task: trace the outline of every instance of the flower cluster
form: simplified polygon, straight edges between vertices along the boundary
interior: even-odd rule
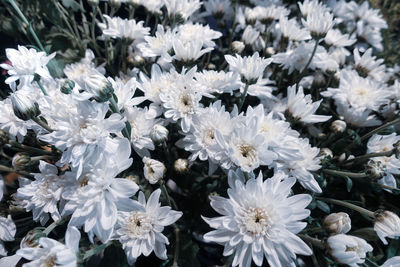
[[[0,239],[0,266],[79,266],[93,257],[104,266],[147,266],[143,259],[174,266],[253,266],[335,266],[341,264],[352,266],[400,266],[400,259],[393,252],[399,249],[400,225],[396,200],[400,175],[400,117],[400,67],[385,62],[382,32],[388,25],[378,9],[371,8],[367,1],[331,1],[305,0],[295,4],[282,0],[231,1],[227,0],[167,0],[51,1],[45,5],[9,0],[5,9],[21,25],[15,31],[21,30],[36,43],[5,50],[6,61],[0,67],[5,70],[0,105],[0,173]],[[45,24],[50,30],[37,35]],[[126,254],[115,262],[112,255]]]

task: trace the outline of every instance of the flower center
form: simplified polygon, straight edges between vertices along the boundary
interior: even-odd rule
[[[208,145],[214,144],[215,142],[215,136],[214,129],[209,129],[204,132],[204,142]]]
[[[259,208],[251,208],[246,211],[245,217],[244,215],[243,226],[245,227],[246,231],[254,235],[266,235],[271,227],[271,223],[270,218],[268,214],[265,209]]]
[[[44,263],[44,266],[47,267],[52,267],[56,265],[56,260],[58,259],[54,256],[50,256],[52,257],[47,258]]]
[[[250,160],[255,160],[256,158],[256,151],[253,146],[246,144],[242,144],[239,149],[242,156],[243,157]]]
[[[147,238],[148,234],[153,228],[153,223],[151,217],[149,217],[146,213],[140,212],[133,212],[129,219],[128,220],[127,228],[130,233],[134,238],[143,239]]]

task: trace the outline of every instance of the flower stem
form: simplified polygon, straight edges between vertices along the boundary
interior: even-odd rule
[[[398,118],[381,126],[369,132],[361,137],[360,140],[363,141],[365,140],[374,134],[386,128],[396,124],[399,123],[400,123],[400,118]]]
[[[32,26],[17,5],[14,0],[8,0],[8,1],[17,13],[23,22],[29,27],[29,31],[33,37],[38,46],[42,51],[46,52],[46,51],[43,46],[35,32]]]
[[[33,178],[34,176],[29,173],[24,171],[18,170],[2,165],[0,165],[0,171],[8,172],[12,172],[20,174],[27,178]]]
[[[243,94],[242,95],[240,100],[239,109],[239,113],[241,112],[245,99],[246,98],[249,86],[249,85],[250,84],[246,83]]]
[[[329,203],[330,203],[338,205],[343,206],[356,211],[362,214],[364,214],[372,218],[375,218],[374,214],[375,213],[359,206],[343,201],[334,199],[318,197],[315,198]]]
[[[375,157],[380,157],[385,156],[387,157],[392,155],[393,153],[394,155],[394,150],[391,150],[383,152],[371,153],[367,154],[356,157],[345,162],[345,165],[347,165],[354,162],[366,160]]]
[[[23,150],[37,153],[42,154],[48,155],[52,155],[56,154],[56,153],[52,151],[48,151],[41,149],[33,147],[18,143],[19,142],[11,141],[9,144],[10,146]]]
[[[48,95],[41,82],[39,82],[41,81],[37,79],[36,82],[45,96],[49,96]]]
[[[329,174],[337,176],[353,178],[366,178],[370,176],[364,173],[356,173],[341,171],[329,169],[323,169],[322,171]]]
[[[37,117],[33,117],[32,120],[34,121],[43,128],[47,130],[49,132],[53,132],[53,131],[47,124]]]
[[[324,242],[318,239],[311,237],[307,235],[298,234],[299,237],[305,241],[312,244],[312,245],[321,249],[325,249],[325,245]]]
[[[115,97],[111,97],[109,100],[109,101],[111,105],[111,110],[115,113],[121,114],[117,104],[114,98]],[[126,126],[126,127],[122,129],[122,133],[124,136],[125,137],[129,139],[130,141],[130,135],[128,130],[128,126]],[[125,123],[128,124],[129,124],[129,122]]]
[[[57,226],[61,225],[65,222],[69,220],[71,216],[70,215],[65,217],[64,217],[56,221],[55,221],[47,227],[46,228],[43,232],[44,235],[47,236],[51,233],[50,232],[54,230]]]
[[[172,267],[178,267],[179,252],[180,242],[179,232],[179,228],[174,224],[175,232],[175,244],[174,255],[174,259]]]
[[[114,243],[113,241],[109,241],[109,242],[102,244],[87,251],[85,253],[83,257],[83,260],[85,260],[98,253],[102,251],[106,248]]]
[[[315,44],[311,55],[306,65],[299,75],[298,82],[297,80],[296,87],[296,91],[298,90],[299,86],[299,84],[303,76],[307,70],[312,61],[313,58],[316,52],[319,42],[320,38],[316,38],[315,40]]]

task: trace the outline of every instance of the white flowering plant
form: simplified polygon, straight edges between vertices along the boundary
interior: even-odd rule
[[[395,56],[398,39],[392,37],[394,23],[367,1],[331,0],[327,1],[307,0],[297,2],[281,0],[151,0],[63,0],[35,1],[7,0],[0,4],[1,36],[12,42],[1,51],[0,118],[0,266],[202,266],[272,266],[400,266],[400,186],[400,67]]]

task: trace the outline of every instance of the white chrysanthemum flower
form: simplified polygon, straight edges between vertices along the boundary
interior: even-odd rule
[[[288,9],[283,6],[275,5],[271,3],[271,5],[261,6],[255,6],[254,11],[258,14],[257,17],[258,20],[263,23],[268,23],[266,24],[273,22],[274,20],[278,20],[282,17],[286,17],[289,16],[290,12]]]
[[[262,77],[265,69],[272,61],[272,59],[263,58],[259,56],[258,51],[251,56],[252,57],[248,56],[242,57],[238,54],[234,57],[230,55],[225,55],[225,59],[229,64],[230,70],[239,73],[243,78],[247,80],[248,83],[252,83],[260,77]]]
[[[293,50],[287,52],[281,53],[276,54],[272,56],[273,62],[281,65],[284,69],[288,69],[288,73],[291,74],[294,70],[298,70],[299,72],[303,71],[307,64],[311,56],[314,46],[312,42],[305,43],[303,42],[297,47]],[[325,61],[321,63],[326,63],[328,56],[325,49],[321,46],[318,46],[315,54],[309,66],[309,68],[313,70],[316,68],[323,68],[325,64],[317,64],[316,60],[319,58],[325,58]]]
[[[310,211],[304,208],[311,202],[311,195],[301,194],[288,197],[291,189],[295,182],[294,178],[287,178],[281,181],[284,176],[280,174],[264,181],[261,172],[257,179],[252,178],[246,182],[242,173],[230,171],[228,181],[230,187],[228,191],[229,199],[211,195],[211,206],[223,216],[215,218],[203,218],[211,227],[217,229],[204,235],[205,239],[225,246],[224,257],[234,253],[232,266],[250,267],[252,259],[256,265],[261,266],[265,255],[270,266],[278,267],[283,266],[291,266],[296,258],[296,254],[311,255],[312,251],[296,234],[306,227],[306,223],[300,221],[309,216]]]
[[[298,160],[302,158],[298,153],[296,149],[292,147],[290,143],[297,139],[299,137],[299,133],[296,131],[291,129],[290,125],[287,121],[274,118],[273,116],[274,112],[270,112],[270,113],[266,115],[263,106],[261,104],[253,108],[249,106],[246,112],[246,117],[250,118],[253,117],[257,117],[259,124],[257,128],[259,129],[259,133],[263,136],[265,141],[269,144],[269,146],[278,156],[278,160],[282,159],[287,160]]]
[[[142,71],[139,75],[140,78],[139,89],[144,92],[144,97],[148,100],[152,102],[158,109],[157,113],[159,116],[162,112],[161,105],[162,107],[162,102],[160,98],[160,94],[165,91],[166,92],[169,90],[174,81],[174,76],[167,72],[163,72],[157,64],[153,64],[151,70],[151,78],[147,77]]]
[[[374,229],[376,233],[381,240],[386,246],[388,243],[386,239],[387,237],[392,238],[396,238],[400,236],[400,218],[394,213],[393,212],[380,210],[375,213],[375,218]]]
[[[149,1],[141,0],[130,0],[130,2],[135,1],[139,2],[138,5],[140,4],[142,5],[149,11],[155,15],[159,15],[162,14],[161,8],[162,8],[164,4],[163,0],[153,0]]]
[[[217,161],[218,155],[221,151],[221,149],[216,140],[216,131],[218,131],[225,139],[231,134],[233,127],[229,113],[225,111],[225,106],[221,105],[221,101],[216,101],[208,107],[200,110],[198,113],[193,116],[192,126],[188,134],[182,139],[176,143],[177,146],[182,148],[193,153],[189,158],[189,160],[193,161],[198,157],[203,161],[209,158],[213,162]]]
[[[380,267],[393,267],[400,266],[400,256],[396,256],[394,257],[393,257],[384,262]]]
[[[209,47],[202,49],[203,45],[203,41],[191,41],[183,43],[182,41],[178,39],[174,39],[173,42],[173,48],[175,55],[172,57],[176,60],[186,62],[194,61],[198,59],[205,54],[213,50],[213,48]]]
[[[367,25],[368,25],[373,28],[378,30],[387,28],[389,26],[380,12],[382,12],[378,9],[370,9],[368,0],[367,2],[362,2],[362,4],[360,5],[355,5],[353,10],[352,10],[355,21],[357,18]]]
[[[291,160],[281,159],[275,162],[274,166],[276,170],[285,172],[288,176],[296,178],[303,187],[309,190],[313,191],[317,193],[321,193],[322,191],[318,183],[311,172],[319,170],[321,167],[320,163],[319,150],[317,147],[311,147],[308,139],[296,138],[298,139],[293,139],[287,142],[289,143],[291,148],[297,150],[300,158],[296,160]]]
[[[300,27],[298,24],[296,19],[289,19],[285,16],[281,16],[279,20],[279,29],[283,36],[289,40],[296,41],[302,41],[306,40],[311,39],[311,36],[308,30]]]
[[[84,86],[84,82],[87,77],[87,76],[96,71],[104,75],[105,71],[104,67],[100,66],[97,67],[93,62],[95,58],[94,54],[91,49],[87,49],[85,53],[85,57],[83,58],[78,62],[66,65],[63,71],[67,78],[73,81],[79,85],[82,89]]]
[[[369,109],[376,111],[383,105],[387,103],[390,96],[390,94],[385,86],[382,84],[370,79],[360,77],[355,71],[351,70],[343,70],[341,71],[339,88],[330,88],[326,91],[320,93],[325,97],[332,97],[335,101],[337,105],[349,106],[353,108]]]
[[[299,8],[301,12],[304,17],[308,17],[311,14],[319,13],[328,12],[329,10],[325,5],[317,0],[305,0],[303,3],[299,2],[298,1]]]
[[[382,122],[377,118],[375,114],[371,114],[372,112],[373,111],[363,108],[354,108],[348,105],[336,104],[337,106],[337,113],[349,124],[358,127],[370,127],[380,125]]]
[[[251,45],[254,44],[254,43],[260,35],[260,32],[254,28],[250,25],[248,25],[245,29],[243,33],[242,34],[241,40],[247,45]]]
[[[115,94],[118,100],[118,106],[119,110],[123,110],[137,105],[143,102],[146,99],[143,97],[134,97],[136,90],[138,87],[138,83],[135,78],[131,78],[127,81],[124,80],[119,78],[115,78],[115,80],[110,77],[109,76],[108,80],[111,84],[114,90],[114,94]]]
[[[160,98],[166,111],[164,113],[165,117],[174,121],[181,119],[181,127],[184,132],[188,132],[190,128],[192,117],[197,111],[201,106],[200,100],[205,93],[199,87],[200,85],[195,82],[194,77],[197,67],[195,67],[186,72],[186,69],[183,69],[181,75],[175,72],[174,76],[177,78],[168,90],[161,91]]]
[[[13,140],[19,140],[17,141],[22,142],[27,133],[27,130],[31,128],[32,122],[30,121],[24,121],[18,118],[14,113],[10,98],[8,98],[0,102],[0,129],[7,131],[10,135]]]
[[[307,20],[302,19],[302,22],[305,27],[307,27],[313,37],[316,39],[324,38],[327,32],[333,27],[334,23],[333,14],[329,12],[313,12],[309,14],[308,15],[306,19]]]
[[[322,99],[316,102],[312,102],[311,95],[304,95],[303,89],[304,88],[300,87],[296,94],[296,85],[287,88],[287,104],[286,102],[287,107],[287,112],[295,119],[307,124],[311,124],[328,121],[332,116],[316,115],[314,114],[319,107]]]
[[[395,188],[397,187],[397,183],[395,178],[394,178],[393,174],[400,174],[400,159],[397,158],[395,154],[390,156],[386,156],[376,157],[371,158],[372,161],[379,164],[382,168],[381,170],[384,174],[382,178],[378,180],[378,183],[386,185]],[[367,144],[367,153],[375,153],[391,151],[395,148],[395,144],[400,141],[400,136],[396,135],[396,133],[393,133],[389,135],[380,135],[374,134],[369,140]]]
[[[145,36],[144,38],[145,42],[143,42],[137,45],[138,48],[142,54],[143,57],[152,57],[163,56],[168,53],[168,51],[172,49],[173,40],[176,34],[176,31],[171,31],[171,29],[164,30],[164,28],[160,23],[157,27],[157,31],[155,32],[155,36]]]
[[[143,161],[144,165],[144,170],[143,170],[145,178],[150,182],[148,183],[154,184],[156,183],[163,178],[166,172],[166,170],[165,166],[162,162],[146,157],[144,157],[142,161]]]
[[[23,264],[24,267],[52,266],[68,267],[72,267],[77,266],[78,259],[77,258],[77,254],[79,251],[79,247],[80,233],[77,229],[73,227],[68,227],[65,237],[65,245],[53,239],[45,237],[42,237],[38,240],[39,246],[35,247],[30,247],[20,248],[16,253],[17,255],[23,257],[31,262]]]
[[[204,25],[197,23],[188,22],[177,27],[176,40],[180,40],[182,43],[193,42],[201,42],[205,48],[214,47],[215,45],[214,39],[219,39],[222,35],[222,33],[211,29],[209,25]]]
[[[337,48],[341,48],[353,45],[357,40],[348,34],[342,34],[342,32],[340,30],[336,29],[330,29],[327,33],[324,39],[324,42],[329,45]]]
[[[339,263],[346,264],[352,267],[357,267],[364,262],[366,257],[366,253],[370,252],[373,250],[372,246],[368,244],[365,240],[354,236],[342,234],[330,236],[327,240],[328,247],[333,258]]]
[[[144,21],[137,22],[132,19],[123,19],[119,17],[114,17],[112,18],[106,15],[103,16],[107,19],[107,23],[98,23],[99,27],[102,29],[103,37],[108,37],[116,39],[117,38],[124,38],[136,41],[135,42],[143,40],[145,36],[149,35],[150,28],[143,26]]]
[[[358,72],[360,76],[365,77],[370,76],[375,80],[379,82],[386,82],[389,78],[388,74],[386,74],[386,68],[384,64],[383,65],[384,59],[380,59],[376,60],[376,56],[372,56],[372,48],[366,50],[361,57],[359,51],[356,47],[353,52],[355,64],[354,62],[354,69]]]
[[[240,87],[240,77],[238,73],[230,72],[219,71],[219,72],[211,70],[204,70],[201,72],[196,72],[194,76],[197,82],[202,85],[206,93],[216,93],[220,94],[225,93],[231,93]]]
[[[359,39],[359,40],[363,40],[365,42],[360,42],[355,46],[357,46],[364,49],[365,51],[365,46],[371,45],[379,51],[383,51],[383,39],[380,30],[372,27],[367,24],[363,21],[358,21],[357,24],[356,33]]]
[[[226,153],[231,163],[228,162],[228,165],[224,164],[221,166],[227,169],[233,164],[246,172],[250,172],[262,165],[270,165],[273,161],[277,159],[277,154],[270,149],[268,144],[262,134],[259,133],[258,128],[258,118],[253,117],[242,124],[236,125],[235,126],[230,136],[227,138],[217,131],[216,134],[218,144],[222,147],[225,147]]]
[[[156,119],[156,112],[146,107],[144,108],[133,107],[125,110],[124,115],[129,123],[131,128],[131,143],[133,148],[138,155],[142,157],[145,156],[150,156],[149,150],[154,150],[154,144],[150,137],[151,132],[154,126],[161,123],[161,119]]]
[[[203,2],[203,5],[206,11],[202,13],[202,16],[214,16],[214,18],[228,20],[233,18],[234,12],[231,1],[229,0],[208,0]]]
[[[19,178],[20,187],[17,191],[15,197],[20,206],[28,211],[32,211],[33,219],[35,221],[39,221],[43,226],[48,220],[50,215],[55,222],[61,218],[58,208],[58,202],[60,201],[63,190],[68,184],[69,179],[65,176],[59,176],[57,167],[44,161],[40,161],[39,166],[40,173],[33,174],[36,180],[32,181],[26,178]]]
[[[12,219],[10,215],[7,216],[9,217],[0,217],[0,256],[7,256],[7,252],[4,246],[3,242],[6,242],[13,241],[16,231],[16,226]]]
[[[115,176],[131,166],[133,160],[129,158],[131,151],[130,146],[127,139],[123,139],[124,141],[118,148],[118,152],[111,157],[105,157],[97,164],[93,166],[87,165],[78,181],[65,189],[61,197],[67,201],[62,212],[62,216],[73,214],[68,225],[79,227],[84,226],[84,231],[89,233],[90,240],[93,241],[93,235],[96,235],[103,243],[108,241],[110,238],[117,219],[117,207],[126,205],[130,201],[130,197],[134,195],[139,189],[138,185],[129,179],[119,178],[114,178]]]
[[[324,229],[333,234],[344,234],[350,231],[351,229],[351,220],[348,214],[343,212],[338,212],[340,213],[332,213],[330,214],[324,219],[323,224]]]
[[[55,57],[55,52],[47,57],[45,52],[38,52],[33,48],[27,49],[26,47],[18,45],[18,50],[10,48],[6,49],[6,55],[11,64],[0,64],[0,67],[7,70],[7,72],[10,76],[5,81],[5,83],[9,84],[13,83],[19,79],[21,84],[30,84],[34,79],[35,73],[45,79],[52,79],[52,78],[46,66],[51,59]]]
[[[132,200],[130,202],[123,210],[118,212],[118,221],[115,230],[115,238],[120,241],[127,256],[129,264],[133,264],[140,255],[148,256],[153,251],[158,258],[166,260],[167,258],[165,245],[169,244],[168,239],[162,233],[164,227],[174,223],[182,216],[182,212],[173,210],[168,206],[160,207],[159,198],[161,194],[161,190],[157,188],[150,196],[146,204],[145,195],[140,190],[138,197],[138,201]]]
[[[179,16],[185,20],[186,20],[195,12],[201,7],[201,2],[198,0],[164,0],[164,4],[167,9],[168,15],[169,17],[178,16]]]
[[[120,139],[116,138],[112,139],[110,133],[119,134],[125,126],[124,119],[118,114],[114,113],[107,118],[105,116],[109,109],[107,104],[87,101],[78,102],[76,112],[69,113],[58,117],[54,117],[55,124],[52,126],[54,131],[39,137],[42,140],[54,145],[63,152],[62,157],[59,161],[60,165],[71,163],[72,167],[79,167],[77,174],[79,177],[84,164],[97,160],[103,153],[107,153],[112,154],[116,152],[117,145]]]

